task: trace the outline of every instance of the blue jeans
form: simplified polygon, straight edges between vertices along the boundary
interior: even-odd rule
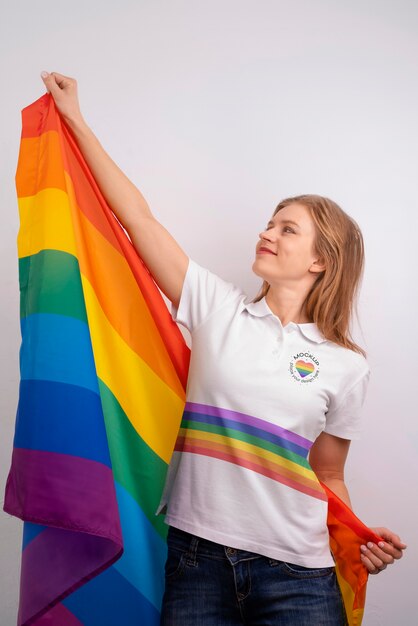
[[[308,568],[278,560],[255,553],[222,545],[170,526],[167,539],[168,551],[165,567],[165,588],[162,605],[160,626],[347,626],[346,615],[334,567]]]

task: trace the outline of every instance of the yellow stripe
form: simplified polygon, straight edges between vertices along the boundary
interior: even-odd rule
[[[349,584],[343,577],[338,566],[337,561],[335,564],[338,583],[340,588],[346,610],[347,617],[349,626],[360,626],[363,618],[364,609],[360,608],[350,610],[354,603],[354,591]]]
[[[91,284],[85,275],[81,274],[83,288],[97,372],[98,376],[106,383],[120,403],[135,429],[143,439],[165,462],[169,463],[184,407],[184,398],[179,388],[172,390],[124,340],[112,326],[102,309]],[[71,209],[68,195],[59,189],[49,188],[39,192],[34,196],[27,196],[18,199],[21,226],[18,235],[18,254],[19,258],[35,254],[44,249],[52,249],[62,251],[77,256]]]
[[[71,254],[78,259],[80,272],[85,276],[92,286],[110,323],[116,329],[123,339],[155,372],[179,397],[184,398],[184,389],[172,363],[163,340],[125,257],[113,247],[77,207],[70,178],[67,182],[69,195],[61,190],[50,188],[20,200],[21,212],[21,228],[18,241],[19,257],[34,255],[45,249],[64,251]]]
[[[205,439],[222,444],[229,448],[240,449],[251,453],[257,456],[268,460],[278,465],[288,469],[295,473],[299,474],[319,484],[316,476],[313,471],[301,466],[294,462],[284,458],[272,452],[246,442],[236,439],[233,440],[233,447],[231,444],[231,438],[215,433],[184,428],[179,428],[179,435],[194,439]]]
[[[36,195],[18,198],[18,203],[20,219],[20,227],[17,238],[18,254],[19,258],[35,254],[44,249],[53,249],[65,252],[76,256],[76,248],[68,196],[60,190],[51,188],[40,191]]]
[[[97,375],[111,390],[118,400],[135,429],[143,439],[165,462],[169,463],[184,407],[184,400],[174,393],[132,349],[124,342],[108,321],[88,280],[82,274],[82,282],[87,311]]]

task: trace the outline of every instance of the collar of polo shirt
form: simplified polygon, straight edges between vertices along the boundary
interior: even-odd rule
[[[266,301],[265,295],[262,299],[257,302],[250,302],[246,305],[244,302],[244,306],[249,313],[257,317],[263,317],[269,315],[271,315],[279,319],[271,310]],[[315,323],[305,323],[299,324],[292,322],[289,323],[296,325],[303,334],[309,339],[317,343],[321,343],[326,341],[326,339],[318,329]]]

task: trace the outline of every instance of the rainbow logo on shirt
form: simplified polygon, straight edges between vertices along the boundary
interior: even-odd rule
[[[298,372],[302,378],[314,372],[315,368],[313,364],[313,363],[302,361],[304,360],[299,360],[295,362],[295,367]]]
[[[294,380],[299,383],[310,383],[317,379],[319,374],[319,362],[317,358],[309,352],[300,352],[293,356],[289,364],[289,372]]]
[[[188,452],[217,458],[244,467],[320,500],[327,501],[327,497],[307,459],[308,452],[313,442],[291,431],[265,420],[239,412],[214,406],[190,402],[186,402],[174,450],[180,452]]]

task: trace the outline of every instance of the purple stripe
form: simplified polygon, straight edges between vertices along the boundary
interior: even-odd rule
[[[7,479],[4,506],[4,511],[27,521],[95,534],[115,541],[122,545],[122,533],[121,529],[112,470],[101,463],[80,457],[52,452],[17,448],[13,448],[11,468]]]
[[[242,413],[214,406],[191,402],[186,402],[185,406],[185,410],[190,410],[199,413],[214,416],[219,416],[239,422],[251,425],[257,428],[271,433],[277,436],[282,437],[299,445],[300,446],[309,450],[313,444],[313,442],[293,432],[265,420]]]
[[[23,551],[22,558],[18,626],[29,624],[60,624],[72,626],[78,623],[66,616],[67,621],[55,620],[55,610],[54,606],[89,580],[100,573],[118,559],[123,551],[121,545],[111,540],[88,533],[65,530],[50,527],[33,539]],[[39,621],[35,617],[45,616]]]

